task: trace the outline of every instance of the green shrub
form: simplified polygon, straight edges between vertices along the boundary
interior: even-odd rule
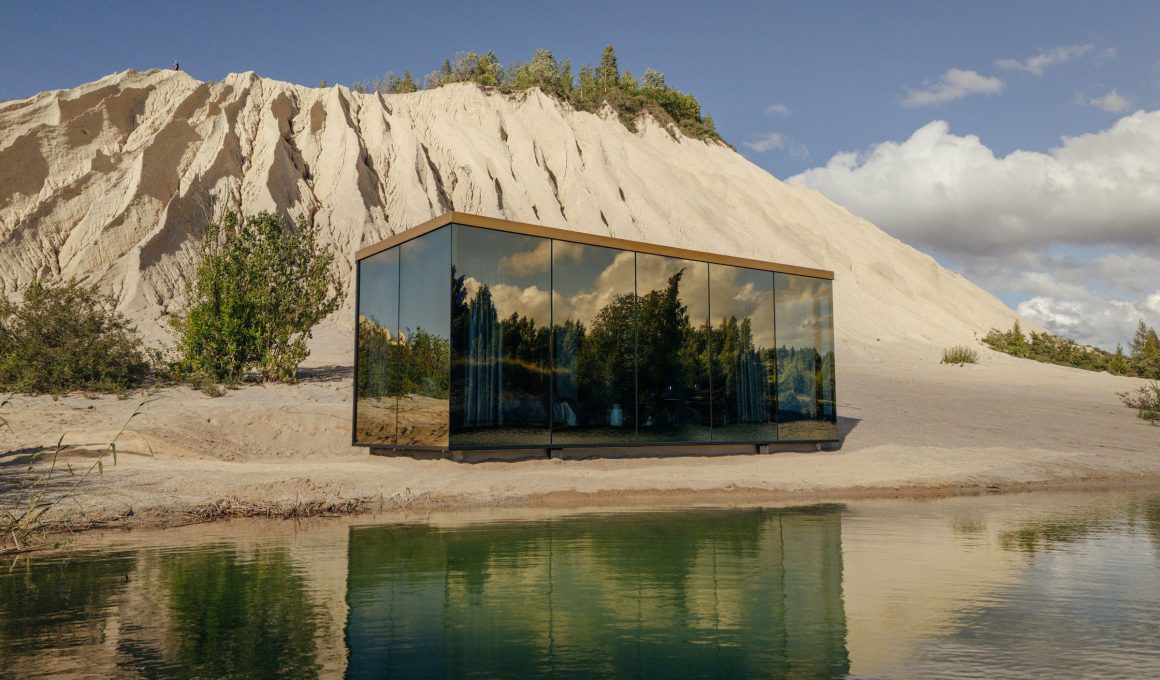
[[[992,329],[982,341],[993,349],[1018,357],[1031,359],[1042,362],[1096,371],[1106,371],[1112,374],[1156,379],[1160,377],[1160,342],[1155,331],[1141,322],[1130,348],[1132,353],[1126,356],[1121,346],[1114,353],[1095,347],[1082,345],[1070,339],[1060,337],[1047,332],[1031,332],[1029,338],[1022,331],[1017,320],[1011,330],[1006,332]]]
[[[1153,382],[1132,391],[1117,393],[1125,405],[1138,410],[1138,416],[1150,422],[1154,425],[1160,425],[1160,382]]]
[[[620,71],[613,47],[606,46],[598,66],[582,66],[575,81],[571,62],[558,61],[548,49],[538,49],[527,63],[513,62],[505,67],[493,51],[485,54],[472,51],[458,54],[454,62],[445,59],[440,69],[426,76],[426,88],[431,89],[455,82],[471,82],[508,93],[521,91],[536,87],[579,110],[593,112],[607,104],[627,128],[634,131],[637,117],[647,112],[667,128],[676,127],[688,137],[725,142],[716,131],[712,118],[704,114],[695,96],[669,87],[663,74],[648,68],[639,82],[628,70]],[[356,83],[355,90],[360,92],[381,91],[394,92],[413,91],[414,82],[391,89],[390,85],[383,89],[372,83]]]
[[[957,345],[949,348],[944,349],[941,363],[946,364],[956,364],[961,365],[970,363],[975,364],[978,360],[978,354],[974,349],[961,345]]]
[[[22,303],[0,300],[0,390],[58,394],[76,390],[99,392],[119,392],[140,385],[149,373],[149,363],[136,330],[124,316],[115,310],[115,299],[99,292],[96,287],[83,285],[73,279],[56,288],[35,279],[24,289]]]
[[[266,211],[242,220],[230,212],[221,223],[210,225],[202,244],[202,259],[187,293],[187,311],[174,322],[180,336],[176,369],[180,376],[203,387],[215,382],[236,383],[253,370],[264,380],[294,382],[297,367],[308,355],[307,345],[313,326],[338,308],[343,290],[334,268],[335,253],[318,244],[316,229],[301,216],[294,226]]]

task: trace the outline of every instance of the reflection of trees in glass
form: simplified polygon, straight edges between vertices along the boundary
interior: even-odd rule
[[[717,427],[815,420],[830,428],[835,424],[833,343],[828,329],[828,288],[820,282],[787,280],[787,298],[765,299],[779,307],[804,300],[807,304],[798,310],[787,306],[785,330],[805,328],[813,337],[798,338],[790,331],[780,348],[758,346],[759,337],[769,337],[774,328],[755,328],[756,318],[767,318],[773,308],[762,310],[759,317],[728,312],[715,325],[691,314],[688,299],[708,290],[681,291],[681,284],[688,281],[690,261],[673,260],[662,263],[672,274],[655,288],[613,295],[590,319],[562,318],[553,328],[517,311],[503,317],[496,294],[501,290],[452,269],[453,428],[547,427],[550,415],[555,432],[577,428],[594,428],[584,437],[627,438],[604,428],[637,428],[643,439],[707,439],[711,411]],[[759,428],[738,428],[731,434],[752,440],[777,436]],[[815,437],[831,436],[824,428]],[[764,295],[774,293],[765,282]],[[761,305],[748,298],[744,305]],[[562,437],[561,444],[578,442]],[[774,376],[781,376],[775,391]]]
[[[397,394],[415,394],[442,399],[448,398],[449,390],[449,376],[450,344],[449,340],[419,328],[408,334],[405,330],[401,335],[398,347],[398,360],[395,365],[400,366],[397,382],[391,386],[398,390]]]
[[[319,668],[316,659],[315,635],[317,616],[312,603],[308,600],[304,580],[295,571],[286,550],[261,550],[251,559],[241,559],[231,550],[186,553],[167,557],[162,564],[162,576],[168,584],[178,667],[189,677],[286,678],[317,677]]]
[[[815,348],[796,348],[783,345],[776,349],[779,421],[789,421],[803,419],[834,420],[833,400],[828,396],[826,387],[833,379],[834,353],[830,350],[824,357]]]
[[[739,323],[734,315],[722,321],[713,331],[712,343],[714,358],[713,371],[715,425],[726,425],[734,423],[758,423],[769,422],[769,412],[770,370],[759,348],[755,347],[751,319],[745,318]]]
[[[639,297],[638,330],[639,371],[638,376],[639,419],[642,425],[681,425],[686,423],[708,421],[697,410],[702,405],[707,417],[708,404],[694,404],[697,386],[709,386],[708,334],[692,326],[687,307],[680,299],[680,284],[684,273],[683,269],[670,276],[664,289],[651,291]]]
[[[358,374],[357,379],[357,397],[380,398],[392,393],[389,388],[390,372],[388,368],[393,352],[398,348],[389,330],[379,325],[367,317],[360,317],[359,321],[357,351]]]
[[[403,332],[397,343],[388,329],[363,316],[359,322],[358,355],[359,368],[358,383],[358,396],[375,398],[412,394],[447,399],[449,390],[448,368],[450,349],[449,340],[427,332],[420,328],[410,332]]]
[[[514,312],[508,318],[500,319],[489,285],[481,285],[469,298],[465,276],[457,276],[453,266],[452,275],[452,335],[457,338],[456,357],[457,384],[461,384],[463,393],[457,396],[457,421],[466,427],[516,425],[528,423],[547,425],[547,386],[549,360],[548,327],[537,325],[534,319]]]
[[[635,384],[636,378],[635,344],[636,296],[630,293],[613,296],[611,301],[596,314],[589,332],[580,322],[569,321],[557,328],[557,366],[571,368],[559,391],[564,398],[577,395],[577,382],[584,386],[584,410],[575,402],[569,405],[580,414],[584,425],[607,425],[614,405],[619,405],[624,413],[625,422],[631,425],[634,421]]]
[[[832,282],[778,273],[775,281],[777,339],[782,344],[776,349],[778,423],[791,423],[795,421],[814,421],[821,428],[791,430],[793,438],[831,437],[835,435],[836,412],[834,400],[834,350],[831,324],[832,314]]]

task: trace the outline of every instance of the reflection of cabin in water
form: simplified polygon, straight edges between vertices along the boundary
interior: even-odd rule
[[[470,674],[515,678],[566,675],[576,677],[842,677],[851,671],[843,590],[842,519],[840,505],[784,509],[725,509],[589,515],[444,527],[429,523],[357,527],[350,529],[347,586],[348,677],[458,677]]]
[[[685,447],[698,451],[810,445],[836,440],[832,272],[653,245],[451,212],[357,253],[356,391],[353,442],[377,450],[540,450]]]

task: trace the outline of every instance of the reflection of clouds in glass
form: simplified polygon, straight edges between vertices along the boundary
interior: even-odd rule
[[[583,245],[575,243],[563,241],[554,241],[552,251],[554,263],[558,265],[565,262],[569,261],[574,264],[580,264],[583,258],[585,249]]]
[[[500,283],[488,286],[500,321],[509,317],[514,313],[531,318],[538,326],[547,326],[550,318],[549,297],[547,292],[537,286],[520,287],[509,284]],[[484,285],[473,277],[466,277],[463,284],[469,301],[473,300],[476,294]]]
[[[500,270],[513,276],[526,276],[531,274],[547,272],[549,267],[551,244],[550,240],[544,239],[537,239],[539,243],[532,249],[514,253],[509,255],[503,256],[500,262]]]
[[[610,304],[616,295],[631,293],[634,289],[634,253],[622,251],[609,251],[603,248],[579,246],[575,244],[564,244],[570,247],[561,255],[560,248],[561,242],[557,242],[556,280],[559,284],[557,290],[553,292],[554,322],[559,325],[568,320],[577,320],[589,327],[599,311]],[[570,266],[581,267],[586,250],[597,257],[603,255],[606,259],[609,253],[615,253],[608,265],[593,276],[593,280],[583,282],[579,290],[571,294],[561,294],[559,288],[569,288],[565,279],[571,279],[575,289],[576,272],[564,269]],[[574,264],[560,263],[561,256],[570,259]],[[589,263],[590,270],[595,268]]]
[[[814,347],[824,352],[832,351],[833,341],[831,336],[832,320],[832,286],[830,282],[806,277],[777,274],[776,309],[777,335],[776,339],[778,346],[797,347]]]
[[[773,274],[765,271],[714,264],[710,266],[710,282],[712,322],[715,327],[732,316],[740,323],[745,317],[750,319],[754,343],[759,348],[773,347],[774,335],[773,300]]]
[[[680,300],[687,307],[692,325],[704,324],[709,312],[708,295],[708,263],[643,254],[639,254],[637,258],[636,276],[638,294],[643,296],[652,291],[663,290],[667,287],[669,278],[683,269],[680,287]]]
[[[514,253],[503,257],[500,263],[500,269],[508,274],[520,277],[540,273],[546,273],[549,268],[549,252],[551,252],[551,260],[558,264],[570,262],[577,265],[583,260],[584,246],[574,243],[562,241],[553,242],[548,239],[539,239],[538,244],[532,249]]]

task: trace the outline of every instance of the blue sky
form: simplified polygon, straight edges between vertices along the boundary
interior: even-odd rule
[[[303,84],[368,80],[390,70],[425,74],[459,50],[495,50],[502,60],[526,59],[541,46],[578,65],[597,60],[605,43],[615,45],[621,66],[640,74],[647,66],[663,71],[671,84],[695,94],[737,150],[778,177],[807,183],[971,277],[1016,308],[1038,297],[1041,309],[1021,312],[1081,339],[1111,346],[1125,333],[1072,325],[1052,305],[1077,303],[1108,307],[1122,301],[1117,328],[1142,315],[1160,325],[1160,243],[1148,233],[1160,231],[1160,209],[1100,220],[1062,230],[1044,216],[1052,206],[998,204],[985,187],[940,204],[927,202],[920,225],[908,207],[915,194],[941,190],[927,182],[883,183],[904,168],[917,177],[937,175],[959,162],[954,152],[933,168],[930,149],[947,147],[980,160],[976,172],[994,174],[995,187],[1010,183],[1012,152],[1041,154],[1036,172],[1081,174],[1084,162],[1051,155],[1065,137],[1105,132],[1133,113],[1160,110],[1160,2],[893,2],[709,3],[543,2],[441,3],[35,2],[0,1],[0,100],[27,97],[41,90],[74,86],[122,69],[167,66],[177,59],[193,76],[212,80],[242,70]],[[1105,199],[1113,208],[1149,190],[1131,186],[1152,176],[1138,173]],[[1119,163],[1110,149],[1137,143],[1125,132],[1106,136],[1102,163]],[[1125,286],[1113,281],[1124,266],[1154,286]],[[1087,262],[1108,263],[1108,254],[1122,256],[1110,274]],[[961,234],[977,227],[990,236],[965,244]]]

